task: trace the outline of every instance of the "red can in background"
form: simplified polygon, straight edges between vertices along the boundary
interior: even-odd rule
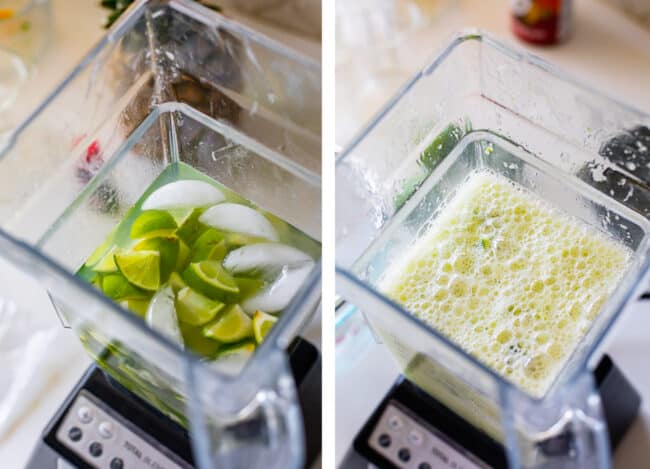
[[[567,37],[571,28],[572,0],[511,0],[511,17],[512,29],[515,35],[522,40],[533,44],[548,45],[559,43]]]

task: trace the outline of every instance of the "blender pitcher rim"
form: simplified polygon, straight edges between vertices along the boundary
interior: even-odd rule
[[[315,59],[301,53],[277,40],[257,31],[253,28],[228,18],[224,14],[206,7],[198,2],[185,0],[142,0],[142,3],[147,3],[156,2],[181,7],[176,11],[180,11],[197,20],[205,23],[205,16],[214,16],[220,24],[226,25],[233,30],[251,38],[257,42],[262,42],[272,50],[287,56],[316,71],[320,71],[322,67],[321,63]],[[198,13],[204,16],[199,16]]]
[[[429,60],[402,84],[390,97],[387,102],[366,121],[337,155],[335,163],[338,167],[358,146],[368,133],[374,129],[412,87],[426,76],[430,75],[461,45],[470,41],[477,41],[486,44],[511,58],[533,66],[562,80],[580,88],[592,95],[596,95],[622,108],[627,111],[638,115],[641,120],[650,120],[650,111],[646,111],[615,97],[584,80],[579,78],[550,62],[516,44],[507,42],[480,28],[468,27],[451,34],[446,44],[436,49]]]
[[[87,66],[93,62],[106,47],[117,42],[127,32],[134,22],[142,17],[146,8],[152,4],[167,5],[181,14],[188,16],[209,26],[221,25],[235,32],[256,43],[261,44],[275,52],[296,61],[313,72],[318,73],[322,71],[322,65],[316,60],[268,36],[228,18],[222,14],[197,3],[186,0],[140,0],[128,8],[109,29],[106,33],[74,66],[53,88],[39,104],[27,114],[14,129],[0,140],[0,162],[14,146],[18,138],[23,132],[49,105]],[[322,76],[318,83],[322,87]]]

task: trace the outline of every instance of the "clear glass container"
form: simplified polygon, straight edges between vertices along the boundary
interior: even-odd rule
[[[650,116],[613,100],[578,83],[536,57],[510,48],[479,31],[459,35],[428,65],[417,73],[341,154],[337,162],[337,292],[363,312],[376,337],[389,348],[401,367],[403,374],[475,426],[504,444],[511,467],[608,467],[610,463],[607,429],[601,415],[600,401],[590,371],[598,357],[597,348],[629,299],[633,298],[648,267],[650,191],[648,172],[650,132]],[[634,252],[631,265],[551,387],[540,399],[529,395],[377,291],[376,285],[387,265],[399,257],[432,222],[443,202],[452,196],[471,171],[485,167],[522,186],[564,211],[629,247]]]
[[[179,161],[189,164],[268,211],[288,221],[317,240],[320,236],[320,162],[321,66],[248,29],[192,1],[168,1],[141,1],[131,8],[55,90],[4,143],[0,154],[0,252],[12,265],[34,276],[34,288],[46,288],[61,318],[80,336],[86,347],[112,377],[187,427],[193,437],[195,461],[199,467],[301,467],[304,456],[302,418],[285,349],[317,311],[320,303],[320,263],[313,270],[275,326],[242,371],[236,376],[222,374],[197,356],[186,351],[73,275],[159,174],[169,165]]]

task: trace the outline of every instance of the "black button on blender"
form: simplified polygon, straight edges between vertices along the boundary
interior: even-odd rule
[[[89,450],[90,454],[94,457],[99,457],[101,456],[103,452],[103,448],[101,443],[97,442],[92,442],[89,447]]]
[[[78,427],[71,427],[68,433],[69,438],[74,442],[77,442],[82,438],[83,434],[82,430]]]
[[[398,458],[403,462],[407,462],[410,460],[411,456],[410,450],[406,448],[401,448],[398,452]]]
[[[387,434],[381,434],[378,439],[380,446],[384,447],[385,448],[389,447],[391,443],[391,437]]]

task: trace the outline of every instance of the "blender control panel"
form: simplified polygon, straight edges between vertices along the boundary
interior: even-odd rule
[[[429,426],[420,421],[397,402],[391,400],[385,408],[368,439],[368,446],[381,455],[396,467],[412,469],[480,469],[490,467],[455,448],[445,437]]]
[[[134,427],[106,407],[90,393],[82,390],[71,405],[56,432],[56,440],[92,467],[111,469],[146,468],[157,469],[185,469],[190,467],[150,439],[136,432]]]

